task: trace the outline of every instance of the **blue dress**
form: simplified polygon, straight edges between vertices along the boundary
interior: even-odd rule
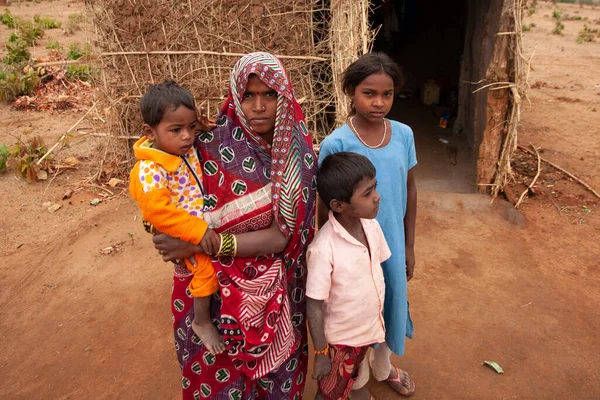
[[[405,336],[412,338],[413,326],[408,309],[405,252],[404,220],[407,204],[407,172],[417,164],[413,133],[409,126],[390,119],[392,133],[390,142],[384,147],[375,149],[368,148],[357,138],[347,124],[335,130],[320,145],[319,164],[327,155],[343,151],[363,154],[375,165],[378,184],[377,190],[381,197],[380,208],[377,219],[381,226],[392,253],[392,257],[382,264],[386,287],[384,307],[384,318],[386,329],[386,342],[391,350],[398,355],[404,355]]]

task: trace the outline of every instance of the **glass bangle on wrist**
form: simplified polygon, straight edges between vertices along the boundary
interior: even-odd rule
[[[315,355],[319,355],[319,354],[327,356],[329,352],[329,346],[327,343],[325,349],[319,351],[315,349],[314,352]]]

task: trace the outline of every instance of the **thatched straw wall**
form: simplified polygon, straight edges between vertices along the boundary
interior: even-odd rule
[[[141,126],[138,104],[139,98],[149,84],[171,78],[191,90],[198,102],[206,107],[211,117],[217,113],[226,95],[230,69],[240,56],[251,51],[267,51],[280,57],[288,70],[311,131],[317,140],[329,133],[335,122],[342,122],[347,112],[347,104],[337,88],[335,76],[359,55],[368,50],[372,37],[367,25],[368,0],[353,1],[349,0],[331,2],[339,12],[333,13],[322,5],[329,2],[306,0],[262,0],[258,1],[222,0],[97,0],[93,3],[100,55],[104,93],[107,101],[111,134],[118,136],[134,136],[139,134]]]

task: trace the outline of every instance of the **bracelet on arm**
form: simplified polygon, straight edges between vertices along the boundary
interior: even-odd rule
[[[144,228],[147,233],[152,233],[152,228],[153,228],[152,224],[148,221],[144,219],[143,218],[142,223]]]
[[[319,355],[319,354],[327,356],[329,353],[329,346],[327,343],[325,349],[319,351],[315,349],[314,352],[315,355]]]
[[[221,242],[217,256],[220,257],[232,257],[236,255],[237,251],[237,241],[235,235],[227,233],[220,233]]]

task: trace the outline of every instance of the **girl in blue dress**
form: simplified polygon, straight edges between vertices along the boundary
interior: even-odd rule
[[[368,380],[368,365],[370,364],[373,376],[379,381],[386,381],[397,393],[408,397],[414,393],[415,385],[408,373],[392,365],[390,359],[391,354],[404,355],[405,337],[412,338],[413,328],[407,301],[407,282],[412,278],[415,264],[414,248],[417,194],[413,168],[417,164],[413,133],[410,127],[399,122],[385,118],[392,106],[395,92],[401,88],[404,80],[400,69],[390,57],[382,53],[371,53],[362,56],[348,67],[343,74],[343,90],[351,99],[351,111],[347,123],[334,131],[321,143],[319,161],[336,152],[354,152],[366,156],[376,167],[378,185],[377,189],[381,196],[380,209],[377,219],[381,226],[393,256],[382,264],[386,287],[384,310],[384,317],[386,329],[386,343],[372,350],[368,360],[361,369],[353,390],[361,390]],[[319,227],[327,221],[327,208],[319,202]]]

